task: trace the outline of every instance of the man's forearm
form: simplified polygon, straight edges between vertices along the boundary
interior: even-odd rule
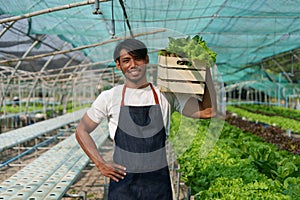
[[[76,129],[76,133],[75,135],[78,142],[81,147],[88,156],[94,163],[98,168],[99,168],[102,163],[103,165],[104,160],[103,159],[99,153],[96,145],[92,138],[88,133],[84,133]]]
[[[211,68],[207,68],[206,73],[206,83],[202,100],[202,108],[203,110],[207,108],[213,108],[213,109],[215,112],[217,108],[216,93],[214,85],[211,74],[210,69]]]

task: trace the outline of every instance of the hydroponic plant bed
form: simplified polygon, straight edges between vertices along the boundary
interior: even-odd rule
[[[245,132],[238,128],[227,123],[224,126],[221,135],[213,149],[207,155],[203,157],[200,151],[207,133],[210,121],[208,120],[197,120],[198,130],[193,142],[186,151],[177,158],[180,165],[180,170],[185,184],[191,188],[191,192],[195,199],[299,199],[300,189],[300,157],[287,151],[280,150],[273,144],[267,143],[261,138],[248,132]],[[169,140],[175,145],[175,149],[180,147],[184,141],[173,141],[180,125],[178,121],[180,117],[174,114],[173,119],[176,123],[173,124],[172,132]],[[189,130],[191,126],[185,128],[184,134],[189,135]]]

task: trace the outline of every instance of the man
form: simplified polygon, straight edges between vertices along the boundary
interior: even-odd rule
[[[83,149],[99,170],[103,175],[110,178],[109,192],[108,196],[110,200],[116,199],[120,200],[131,199],[129,200],[148,199],[168,200],[172,198],[171,186],[165,151],[165,142],[169,129],[171,113],[176,110],[186,116],[194,118],[211,118],[214,114],[214,110],[212,104],[215,104],[215,98],[211,98],[210,92],[215,95],[214,90],[209,91],[208,87],[205,87],[205,91],[201,102],[191,95],[181,94],[174,95],[170,93],[162,93],[155,87],[147,81],[146,74],[146,69],[149,62],[148,51],[145,45],[141,41],[134,39],[127,39],[117,45],[114,52],[114,58],[117,68],[122,71],[125,77],[125,83],[108,90],[102,92],[81,120],[76,130],[76,138]],[[108,163],[102,158],[97,150],[96,146],[89,133],[93,131],[104,118],[108,120],[110,136],[115,141],[115,146],[113,159],[114,163]],[[212,85],[209,69],[207,78]]]

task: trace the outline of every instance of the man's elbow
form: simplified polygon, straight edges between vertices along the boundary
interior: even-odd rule
[[[203,119],[207,119],[212,118],[216,116],[216,113],[214,109],[212,108],[205,108],[205,109],[201,111],[201,118]]]
[[[82,126],[82,124],[79,124],[75,130],[75,137],[78,142],[80,142],[85,135],[86,131],[85,130]]]
[[[78,128],[76,128],[75,133],[75,137],[78,142],[80,139],[80,131],[79,133]]]

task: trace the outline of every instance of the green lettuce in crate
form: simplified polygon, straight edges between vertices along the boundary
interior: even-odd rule
[[[198,61],[205,61],[206,66],[208,67],[212,67],[216,61],[216,58],[217,54],[209,48],[203,38],[197,35],[192,38],[189,36],[185,38],[180,38],[174,39],[176,38],[169,37],[169,42],[168,46],[164,51],[160,51],[158,55],[171,56],[175,56],[185,58],[187,58],[191,60],[191,62]]]

